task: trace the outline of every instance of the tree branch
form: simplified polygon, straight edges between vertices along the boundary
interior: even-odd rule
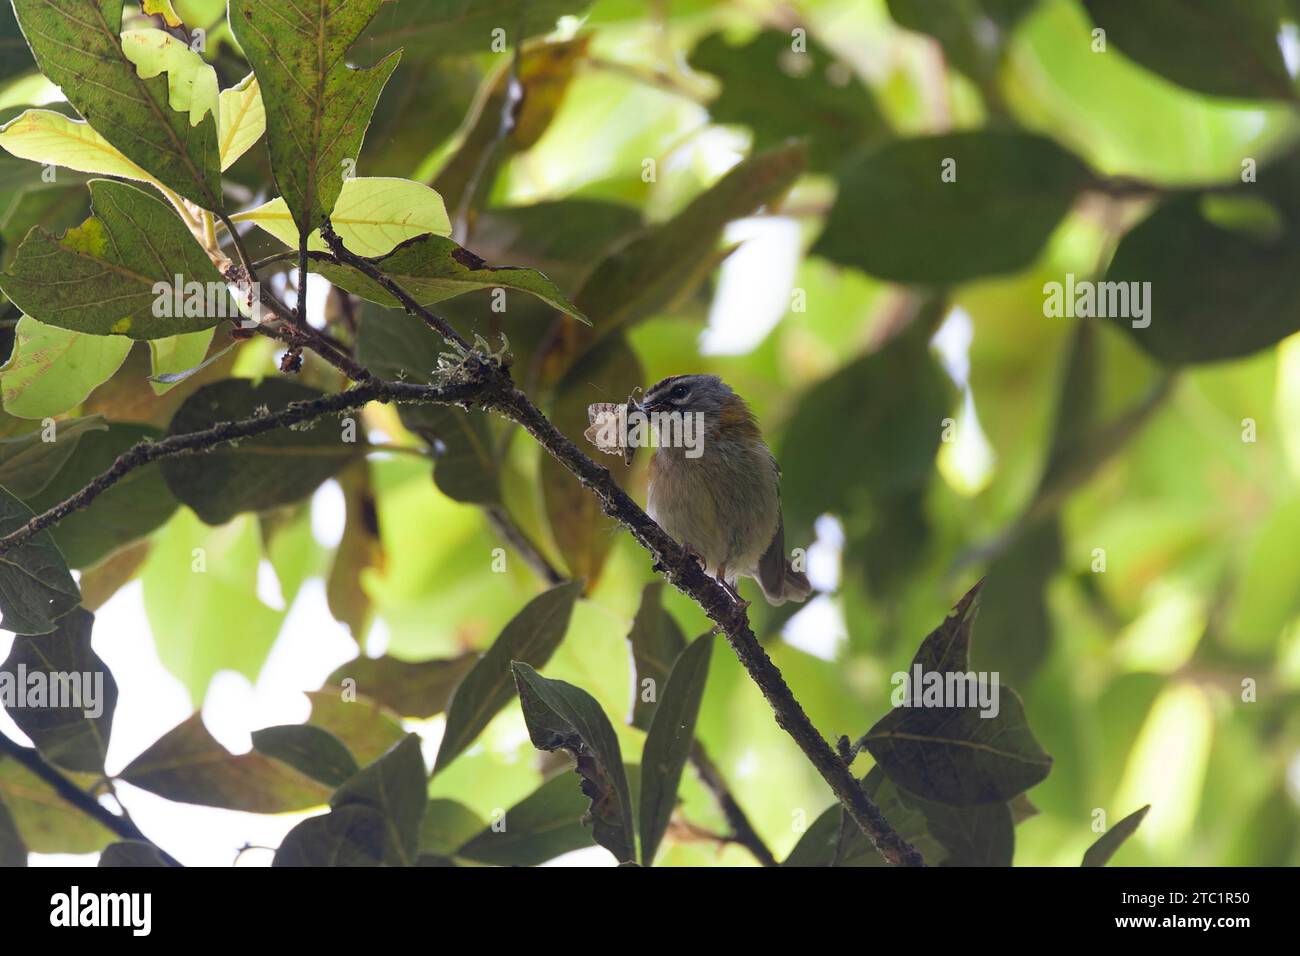
[[[0,752],[12,757],[53,788],[62,799],[123,839],[145,843],[153,847],[170,867],[181,867],[180,863],[143,834],[129,817],[116,815],[103,806],[92,796],[80,788],[56,768],[45,760],[36,749],[22,746],[4,734],[0,732]]]
[[[6,553],[76,511],[86,508],[100,495],[137,468],[166,457],[205,451],[231,441],[251,437],[318,418],[331,413],[339,414],[360,408],[371,401],[440,404],[462,403],[488,408],[499,388],[498,384],[468,376],[454,385],[440,386],[386,381],[371,378],[348,390],[308,401],[292,403],[275,413],[222,423],[203,430],[138,442],[118,457],[111,466],[73,495],[0,538],[0,554]]]
[[[754,829],[748,818],[733,796],[719,770],[700,743],[696,740],[691,750],[690,759],[704,785],[710,790],[719,805],[732,830],[730,840],[747,848],[764,867],[774,867],[779,865],[774,856]]]
[[[895,831],[875,804],[868,798],[846,764],[819,733],[750,628],[746,612],[616,483],[608,469],[596,463],[561,433],[511,380],[505,366],[493,367],[502,392],[495,409],[524,428],[536,441],[600,500],[604,513],[619,521],[656,560],[656,567],[673,585],[693,599],[724,634],[735,653],[772,708],[779,726],[793,738],[848,812],[888,862],[897,865],[924,866],[923,856]],[[347,250],[326,218],[320,232],[339,263],[350,265],[380,284],[409,313],[467,351],[470,345],[443,319],[423,307],[370,261]]]
[[[372,400],[422,403],[449,403],[495,411],[520,425],[599,500],[605,513],[622,523],[656,561],[655,570],[695,601],[722,632],[774,711],[778,725],[792,737],[850,815],[890,864],[922,867],[924,859],[890,824],[862,789],[846,764],[817,730],[752,631],[744,607],[739,605],[616,483],[608,469],[597,464],[561,433],[512,381],[507,366],[477,352],[446,321],[428,311],[370,261],[346,251],[327,218],[320,230],[340,263],[352,265],[385,288],[408,311],[460,347],[466,357],[447,385],[420,385],[367,378],[349,390],[312,401],[292,404],[276,413],[134,446],[79,492],[0,539],[1,554],[86,505],[130,471],[159,458],[201,450],[236,438],[249,437],[335,412],[355,409]]]

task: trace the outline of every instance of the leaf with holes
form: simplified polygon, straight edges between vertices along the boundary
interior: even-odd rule
[[[94,128],[119,151],[166,186],[205,209],[220,211],[223,207],[217,139],[217,117],[210,111],[192,113],[188,101],[183,109],[174,108],[170,77],[139,70],[122,49],[122,0],[99,0],[93,3],[70,0],[13,0],[16,15],[41,71],[62,90],[67,99]]]
[[[566,682],[544,678],[526,663],[515,661],[511,665],[529,735],[535,747],[550,752],[560,749],[568,751],[577,762],[576,772],[582,777],[581,791],[591,802],[588,813],[596,842],[610,851],[620,863],[631,862],[635,856],[635,838],[631,794],[616,735],[610,721],[590,694]]]
[[[256,75],[268,120],[267,135],[272,171],[298,232],[307,236],[332,212],[345,180],[352,173],[377,99],[401,56],[392,52],[373,68],[360,69],[348,66],[347,52],[384,0],[326,0],[310,5],[287,0],[229,0],[229,23]]]

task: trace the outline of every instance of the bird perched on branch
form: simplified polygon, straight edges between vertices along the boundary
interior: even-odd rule
[[[780,471],[746,402],[716,375],[694,374],[669,377],[655,384],[637,405],[648,417],[657,448],[650,466],[647,509],[650,516],[704,566],[737,602],[743,603],[735,586],[740,575],[756,579],[770,605],[781,605],[787,600],[803,601],[812,589],[806,574],[794,568],[786,555],[779,493]]]

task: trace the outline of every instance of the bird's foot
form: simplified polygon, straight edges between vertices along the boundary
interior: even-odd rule
[[[702,570],[707,568],[707,563],[703,554],[696,549],[689,543],[683,542],[682,547],[687,556],[695,560],[699,565]]]
[[[727,581],[721,569],[715,577],[716,582],[726,591],[728,595],[742,610],[746,609],[750,606],[751,602],[743,599],[734,585]]]

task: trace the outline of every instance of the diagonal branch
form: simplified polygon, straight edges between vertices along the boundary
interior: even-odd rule
[[[924,866],[923,856],[895,831],[875,804],[866,795],[846,764],[818,732],[751,629],[745,609],[739,605],[618,485],[607,468],[597,464],[553,425],[531,400],[514,385],[505,366],[493,365],[488,368],[501,387],[497,411],[523,427],[537,442],[600,500],[604,512],[621,523],[656,560],[656,567],[673,585],[693,599],[724,634],[754,683],[758,686],[776,715],[777,722],[795,741],[856,822],[890,864]],[[352,266],[378,283],[410,313],[467,351],[469,343],[444,320],[423,307],[372,262],[347,250],[327,217],[320,231],[338,262]]]
[[[736,604],[722,587],[618,485],[607,468],[597,464],[560,431],[512,381],[507,365],[474,350],[446,321],[419,305],[410,295],[367,260],[346,250],[326,219],[321,232],[340,263],[352,265],[382,285],[409,312],[459,346],[464,358],[441,386],[383,381],[369,377],[346,391],[287,406],[279,412],[133,446],[83,489],[0,539],[0,555],[83,507],[134,469],[165,456],[195,452],[239,438],[261,434],[328,414],[356,409],[372,400],[435,404],[448,403],[494,411],[521,426],[599,500],[605,513],[619,521],[656,560],[655,570],[695,601],[722,632],[774,711],[778,725],[792,737],[850,815],[890,864],[923,867],[923,857],[894,829],[862,789],[844,761],[817,730],[752,631],[744,607]]]
[[[169,866],[180,867],[180,863],[143,834],[129,817],[115,815],[43,758],[37,750],[21,745],[0,732],[0,755],[11,756],[55,790],[59,797],[121,838],[148,844],[154,848]]]

